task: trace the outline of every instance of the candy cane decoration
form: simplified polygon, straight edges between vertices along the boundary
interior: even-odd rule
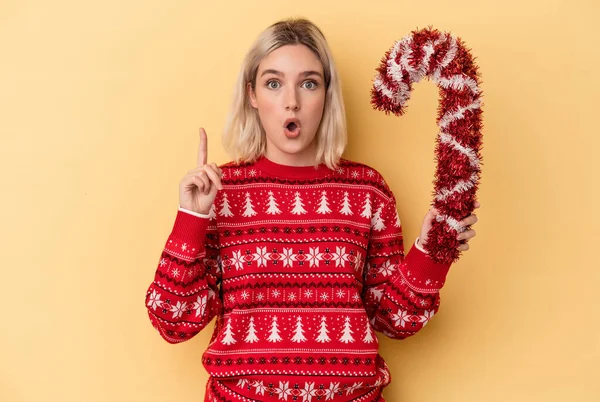
[[[434,261],[447,263],[456,261],[460,255],[458,248],[460,243],[456,238],[457,234],[469,229],[459,222],[473,211],[482,158],[480,154],[482,104],[478,70],[473,58],[461,39],[431,28],[416,31],[396,42],[383,58],[373,83],[371,103],[375,109],[401,116],[412,89],[412,84],[426,77],[438,85],[441,98],[439,103],[437,121],[439,131],[436,140],[436,173],[435,188],[432,206],[440,212],[433,224],[424,247]]]

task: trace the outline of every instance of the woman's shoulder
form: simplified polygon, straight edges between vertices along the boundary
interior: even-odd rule
[[[339,175],[353,181],[362,184],[370,185],[382,191],[388,195],[391,191],[382,173],[371,165],[361,162],[345,158],[341,158],[339,162],[339,166],[336,172]]]
[[[385,180],[379,170],[372,166],[368,164],[354,160],[349,159],[345,158],[340,158],[338,172],[342,173],[341,169],[351,177],[361,177],[364,179],[369,179],[373,181],[385,181]]]

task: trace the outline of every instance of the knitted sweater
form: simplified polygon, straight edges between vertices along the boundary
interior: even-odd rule
[[[276,164],[263,156],[253,163],[227,164],[221,166],[223,190],[218,191],[209,215],[196,214],[180,209],[159,261],[154,280],[146,294],[146,304],[151,322],[166,342],[175,343],[190,339],[216,318],[213,334],[201,362],[209,374],[205,401],[384,401],[381,392],[391,379],[387,365],[378,352],[378,338],[375,331],[394,339],[402,339],[417,333],[439,309],[439,293],[451,264],[437,264],[420,249],[413,246],[405,256],[401,222],[397,213],[394,195],[380,173],[367,165],[342,159],[338,170],[331,170],[324,165],[296,167]]]

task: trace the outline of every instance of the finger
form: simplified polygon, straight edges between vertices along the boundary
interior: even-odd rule
[[[458,250],[463,251],[465,251],[469,249],[469,245],[466,243],[462,244],[458,247]]]
[[[195,176],[191,176],[191,182],[199,191],[204,192],[205,186],[205,185],[204,181],[200,178],[198,176],[194,175]]]
[[[221,178],[222,176],[222,169],[215,163],[213,162],[210,164],[219,175]]]
[[[477,222],[478,220],[477,216],[474,214],[470,214],[469,216],[464,219],[460,222],[463,227],[466,227],[471,225]]]
[[[210,181],[204,171],[198,173],[194,176],[196,177],[202,181],[203,185],[203,190],[205,194],[207,194],[209,190],[210,185]]]
[[[428,221],[434,220],[436,216],[439,215],[439,211],[435,208],[431,207],[427,213],[426,217],[424,218]]]
[[[457,240],[464,240],[468,241],[468,239],[473,238],[476,234],[475,230],[473,229],[471,229],[461,233],[457,236]]]
[[[224,171],[220,168],[213,162],[213,163],[201,166],[196,167],[192,169],[186,174],[190,176],[190,177],[200,172],[205,172],[207,167],[212,167],[215,172],[221,177],[222,177],[223,172]]]
[[[476,208],[478,208],[482,205],[477,201],[475,201],[474,206]]]
[[[198,166],[190,170],[187,174],[191,176],[205,171],[206,166],[210,166],[208,165],[201,165],[203,166]]]
[[[197,166],[202,166],[206,164],[207,158],[207,135],[204,129],[200,127],[200,131],[199,146],[198,153]]]
[[[205,171],[209,178],[216,187],[217,189],[222,190],[223,188],[221,183],[221,179],[217,171],[213,170],[213,169],[211,165],[207,165]]]

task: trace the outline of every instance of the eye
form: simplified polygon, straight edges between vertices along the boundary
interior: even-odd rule
[[[306,89],[316,89],[318,85],[315,81],[311,80],[307,81],[306,81],[302,84],[304,85]]]
[[[279,82],[274,80],[269,80],[268,82],[267,80],[266,86],[270,89],[277,89],[279,85]],[[275,84],[278,86],[274,86],[270,84]]]

